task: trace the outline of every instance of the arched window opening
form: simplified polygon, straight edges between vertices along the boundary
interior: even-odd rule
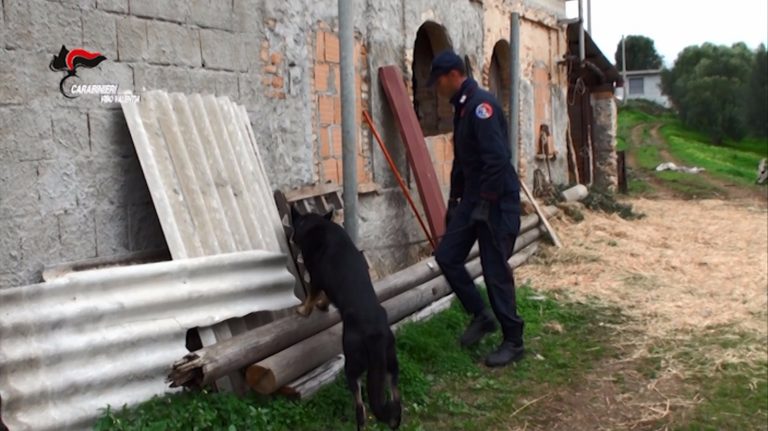
[[[491,60],[489,74],[489,91],[494,94],[504,110],[507,117],[510,115],[509,109],[511,84],[510,73],[510,44],[505,40],[500,40],[495,44]]]
[[[452,122],[453,110],[448,99],[437,95],[435,89],[427,87],[431,63],[434,57],[441,52],[453,48],[444,27],[434,22],[426,22],[419,29],[415,40],[412,70],[412,79],[414,98],[414,107],[425,137],[452,132]]]

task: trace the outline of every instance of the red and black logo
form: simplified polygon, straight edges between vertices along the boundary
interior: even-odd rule
[[[77,70],[82,67],[87,68],[94,68],[107,58],[98,52],[92,52],[81,48],[77,48],[70,51],[63,45],[58,55],[54,55],[48,67],[53,71],[64,71],[68,74],[61,79],[59,87],[61,92],[66,98],[75,98],[76,96],[68,95],[64,88],[64,85],[67,79],[77,76]]]

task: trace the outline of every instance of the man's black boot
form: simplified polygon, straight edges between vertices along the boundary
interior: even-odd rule
[[[486,358],[485,362],[488,367],[500,367],[519,360],[524,356],[524,347],[522,343],[515,343],[511,341],[503,341],[497,350],[489,354]]]
[[[459,340],[462,347],[468,347],[478,343],[486,335],[495,331],[496,329],[496,324],[492,316],[487,312],[489,311],[485,310],[475,316]]]

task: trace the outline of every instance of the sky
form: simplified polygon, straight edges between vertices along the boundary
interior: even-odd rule
[[[730,0],[724,1],[706,0],[591,0],[593,22],[591,36],[608,59],[613,61],[617,45],[623,35],[644,35],[654,40],[657,51],[663,56],[665,65],[671,66],[681,50],[690,45],[699,45],[705,42],[728,45],[742,41],[751,48],[755,48],[761,43],[768,45],[768,0]],[[566,2],[567,17],[578,17],[578,1],[574,0]],[[588,0],[584,0],[584,12],[586,21],[586,4]]]

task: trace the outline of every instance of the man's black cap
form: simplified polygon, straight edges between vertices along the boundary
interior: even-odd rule
[[[464,71],[465,67],[464,63],[460,56],[459,56],[451,50],[446,50],[437,55],[432,61],[430,75],[427,86],[433,86],[439,77],[448,73],[454,70]]]

